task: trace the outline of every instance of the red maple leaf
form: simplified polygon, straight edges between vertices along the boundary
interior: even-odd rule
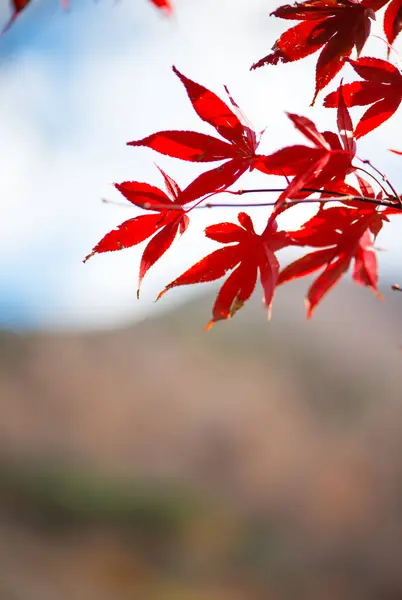
[[[391,117],[397,110],[402,100],[402,73],[388,61],[370,57],[364,57],[355,61],[347,58],[353,68],[364,81],[359,81],[343,85],[343,94],[346,107],[372,105],[363,115],[356,127],[355,134],[356,139],[361,137],[372,131]],[[328,95],[324,100],[324,107],[334,107],[338,106],[339,90]]]
[[[173,6],[170,0],[150,0],[152,4],[153,4],[158,8],[163,10],[167,13],[169,14],[173,12]]]
[[[238,215],[239,225],[227,222],[210,226],[205,229],[205,236],[220,243],[231,244],[213,252],[201,260],[172,282],[159,294],[158,299],[171,288],[183,285],[214,281],[224,276],[228,271],[232,271],[218,293],[212,312],[212,319],[207,326],[207,330],[217,321],[231,318],[244,304],[250,297],[255,288],[258,274],[264,291],[264,302],[270,312],[279,271],[279,264],[275,255],[276,251],[291,243],[287,234],[283,231],[277,231],[277,226],[275,222],[270,222],[262,235],[256,234],[250,216],[241,211]]]
[[[203,173],[197,177],[181,194],[182,203],[186,203],[214,192],[222,191],[231,185],[246,171],[253,168],[255,163],[259,158],[256,152],[259,143],[259,139],[233,99],[229,96],[233,109],[232,111],[221,99],[208,89],[182,75],[177,69],[173,67],[175,73],[184,84],[190,100],[196,112],[201,119],[213,126],[226,141],[201,133],[189,131],[161,131],[140,140],[127,143],[132,146],[146,146],[160,153],[176,158],[192,162],[228,161],[218,167]]]
[[[285,203],[288,198],[302,198],[308,196],[310,192],[301,192],[302,188],[311,188],[320,189],[326,186],[342,182],[347,174],[352,169],[351,164],[355,151],[355,145],[353,135],[353,127],[348,114],[340,110],[338,114],[338,124],[341,140],[332,132],[320,133],[313,122],[305,117],[290,113],[286,113],[295,126],[314,146],[296,145],[284,148],[270,155],[260,158],[255,167],[264,173],[276,175],[293,176],[292,180],[285,190],[280,194],[276,206],[278,208]]]
[[[189,224],[189,218],[182,208],[180,198],[181,190],[175,181],[159,169],[164,177],[167,194],[155,186],[140,182],[124,182],[114,186],[133,204],[143,209],[155,211],[154,214],[143,215],[127,220],[110,232],[95,246],[90,254],[85,258],[84,262],[97,253],[119,250],[137,245],[152,236],[143,253],[141,260],[137,296],[139,296],[140,286],[146,273],[169,248],[172,244],[178,232],[183,235]],[[176,210],[171,210],[174,204],[179,205]]]
[[[250,68],[254,69],[269,64],[273,65],[296,61],[314,53],[322,48],[316,67],[316,83],[313,104],[318,94],[335,76],[341,69],[343,65],[343,58],[349,56],[355,46],[358,56],[362,50],[370,32],[371,20],[374,16],[374,12],[386,4],[387,0],[308,0],[304,2],[281,6],[270,14],[283,19],[298,20],[302,22],[284,32],[272,48],[273,52],[261,59]]]
[[[1,33],[1,35],[5,33],[11,26],[18,17],[23,10],[27,7],[31,0],[11,0],[12,14],[9,20],[6,24]],[[68,0],[60,0],[61,4],[63,8],[68,8]]]
[[[394,41],[400,32],[402,28],[402,0],[392,0],[388,6],[385,13],[384,20],[384,31],[388,42],[392,45]]]
[[[369,287],[381,298],[377,288],[378,276],[377,261],[373,246],[373,241],[381,229],[384,220],[388,220],[385,214],[371,207],[357,208],[343,206],[341,207],[320,208],[317,214],[304,224],[299,231],[288,232],[295,245],[323,248],[312,252],[295,261],[282,270],[278,279],[278,285],[282,284],[293,279],[303,277],[323,268],[322,272],[309,288],[306,299],[307,307],[307,317],[310,318],[315,308],[327,292],[336,285],[344,273],[348,270],[353,259],[354,263],[352,277],[356,283]]]
[[[10,18],[9,20],[4,27],[2,31],[2,35],[3,34],[10,28],[13,23],[18,17],[21,12],[25,9],[30,2],[32,0],[11,0],[12,13]]]

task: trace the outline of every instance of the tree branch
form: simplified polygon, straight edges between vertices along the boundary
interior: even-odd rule
[[[313,193],[327,193],[333,195],[334,197],[298,199],[288,199],[286,203],[288,205],[306,204],[328,202],[337,202],[341,201],[356,202],[378,206],[389,207],[402,211],[402,204],[397,200],[382,200],[361,196],[348,195],[340,192],[328,190],[320,190],[312,188],[302,188],[302,191]],[[186,212],[196,209],[227,208],[247,208],[270,207],[275,206],[276,201],[254,203],[253,202],[243,203],[220,203],[210,202],[203,204],[198,203],[195,207],[190,207]],[[234,191],[226,190],[224,192],[234,195],[254,194],[255,193],[281,193],[285,188],[259,188],[257,189],[242,189]],[[166,205],[166,204],[146,202],[142,207],[146,210],[158,210],[179,211],[183,211],[183,206],[179,204]],[[102,199],[102,203],[113,204],[127,207],[127,205],[121,202],[117,202],[106,199]]]

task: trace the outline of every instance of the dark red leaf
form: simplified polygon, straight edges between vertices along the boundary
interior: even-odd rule
[[[12,13],[10,18],[8,22],[3,29],[0,35],[4,34],[11,26],[18,17],[23,10],[31,3],[31,0],[11,0]],[[69,4],[69,0],[60,0],[61,5],[64,9],[68,8]]]
[[[283,33],[272,48],[273,52],[253,64],[251,70],[267,65],[276,65],[280,62],[284,63],[296,61],[306,57],[314,53],[322,47],[325,42],[326,36],[326,31],[317,31],[317,23],[313,21],[309,22],[306,21],[295,26]],[[309,44],[298,44],[299,40],[308,40]]]
[[[343,85],[343,95],[345,106],[364,106],[375,102],[382,99],[384,96],[384,85],[377,82],[365,81],[359,81]],[[332,108],[338,107],[339,101],[339,95],[338,90],[331,93],[325,98],[323,103],[325,107]]]
[[[354,133],[353,124],[348,110],[345,104],[343,93],[342,81],[338,91],[338,99],[337,122],[338,132],[343,144],[344,150],[354,155],[356,152],[356,143],[354,137]]]
[[[357,60],[348,59],[347,61],[361,78],[372,82],[393,84],[394,83],[400,83],[401,77],[400,71],[390,62],[381,59],[370,57],[362,57]]]
[[[381,5],[381,1],[377,2],[364,3],[353,0],[308,0],[304,2],[281,6],[271,14],[277,17],[287,19],[301,20],[302,22],[283,33],[273,46],[271,53],[253,65],[252,69],[268,64],[276,65],[279,61],[284,63],[297,61],[323,48],[317,62],[315,91],[313,104],[318,93],[330,82],[343,66],[345,57],[349,57],[354,47],[359,55],[368,37],[370,30],[370,20]]]
[[[9,20],[6,24],[1,33],[2,34],[4,34],[10,27],[18,17],[23,10],[27,7],[31,0],[11,0],[12,13],[10,18]]]
[[[169,176],[157,165],[156,166],[162,175],[164,179],[167,192],[169,196],[172,200],[176,200],[178,196],[181,192],[180,188],[175,180]]]
[[[391,46],[400,32],[402,28],[402,0],[392,0],[388,6],[384,18],[384,31],[388,41]]]
[[[344,58],[349,57],[357,40],[356,32],[347,30],[342,34],[331,38],[321,52],[317,62],[316,73],[316,82],[315,91],[311,105],[314,105],[316,99],[320,91],[334,78],[344,65]],[[370,23],[368,19],[362,26],[365,28]],[[360,42],[359,46],[365,45]]]
[[[375,198],[374,190],[369,182],[364,179],[357,173],[355,173],[355,176],[358,181],[361,192],[364,197]]]

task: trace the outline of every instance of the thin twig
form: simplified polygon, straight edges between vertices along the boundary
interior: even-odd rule
[[[107,204],[113,204],[111,205],[127,208],[129,208],[129,204],[128,206],[127,203],[111,200],[104,198],[102,198],[101,201],[102,203]]]
[[[380,200],[373,198],[343,194],[339,192],[333,192],[327,191],[328,194],[333,193],[335,197],[296,199],[288,199],[287,205],[308,204],[314,203],[347,201],[364,203],[378,206],[391,207],[398,210],[402,210],[402,205],[388,200]],[[276,205],[276,201],[256,203],[212,203],[198,204],[191,209],[232,208],[247,208],[272,207]],[[142,208],[149,210],[158,210],[179,211],[183,211],[183,206],[179,204],[174,204],[168,205],[160,203],[152,203],[143,203]],[[227,192],[235,195],[241,195],[249,193],[255,193],[280,192],[284,189],[245,189],[237,191]],[[101,202],[127,207],[126,204],[105,199]],[[318,190],[305,188],[302,190],[314,192]]]
[[[386,175],[383,173],[376,167],[367,159],[358,159],[365,164],[366,164],[378,174],[389,187],[400,205],[402,206],[402,201],[399,195],[394,187]]]
[[[260,193],[264,192],[273,193],[279,193],[283,192],[285,188],[271,188],[267,189],[261,188],[256,189],[242,189],[234,191],[229,190],[225,190],[225,192],[234,195],[241,195],[251,193]],[[313,193],[324,193],[340,197],[346,196],[346,194],[338,191],[325,190],[314,188],[303,187],[301,191]],[[303,201],[303,199],[300,200]]]
[[[378,206],[390,207],[402,210],[402,206],[388,201],[381,200],[365,197],[349,195],[350,196],[343,195],[342,200],[345,201],[360,202],[368,204],[372,204]],[[275,206],[276,202],[255,203],[208,203],[198,207],[199,208],[214,208],[221,207],[234,208],[239,207],[243,208],[248,207],[252,208],[263,207],[271,207]],[[325,198],[325,201],[321,198],[307,199],[302,200],[298,199],[290,199],[285,203],[288,205],[292,205],[308,203],[333,202],[339,202],[341,199],[339,196],[332,198]]]
[[[364,173],[373,179],[386,195],[387,197],[389,196],[389,192],[387,190],[377,178],[371,173],[362,167],[355,167],[356,169]],[[360,160],[365,164],[366,164],[364,160],[362,159],[358,159]]]

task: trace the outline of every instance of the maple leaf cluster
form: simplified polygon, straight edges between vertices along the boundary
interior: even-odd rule
[[[402,213],[402,201],[394,187],[378,169],[358,156],[358,141],[388,120],[397,110],[402,100],[402,72],[390,61],[391,47],[402,28],[402,0],[308,0],[281,6],[271,13],[273,17],[299,22],[284,32],[274,44],[270,53],[252,65],[251,69],[295,62],[319,51],[312,104],[316,103],[319,94],[346,66],[357,74],[360,80],[340,84],[322,100],[325,107],[336,109],[336,131],[320,131],[312,120],[294,113],[285,113],[305,142],[282,147],[267,155],[259,152],[261,133],[257,133],[226,88],[227,101],[173,67],[173,71],[183,86],[198,117],[215,130],[214,135],[174,129],[152,133],[145,138],[128,142],[131,147],[145,147],[168,157],[199,164],[220,163],[204,170],[186,186],[181,186],[158,166],[166,191],[146,182],[126,181],[114,185],[125,199],[143,212],[106,234],[95,246],[85,261],[95,254],[125,249],[147,242],[140,263],[138,295],[145,275],[188,229],[198,209],[221,205],[210,200],[218,194],[227,193],[238,201],[225,206],[266,206],[267,214],[262,231],[257,232],[249,214],[243,210],[238,213],[236,222],[227,221],[206,227],[205,236],[220,246],[164,287],[158,298],[172,288],[226,278],[217,295],[208,329],[217,321],[232,318],[251,296],[257,285],[261,285],[264,304],[270,316],[276,288],[291,280],[314,274],[315,278],[307,291],[306,302],[308,319],[325,296],[349,269],[354,282],[370,289],[380,298],[375,240],[389,216]],[[370,33],[371,22],[383,8],[383,30],[389,47],[386,58],[361,56]],[[297,230],[279,229],[281,214],[305,202],[316,203],[317,212]],[[274,189],[232,189],[233,185],[246,173],[254,171],[281,179],[281,187]],[[251,192],[278,193],[275,200],[259,204],[240,204],[238,197]],[[282,268],[277,253],[288,247],[299,248],[302,256]],[[7,30],[31,0],[11,0],[13,11]],[[354,128],[349,109],[356,106],[368,107]],[[171,0],[149,0],[159,9],[172,13]],[[69,0],[60,0],[65,8]]]
[[[195,163],[220,162],[219,166],[204,171],[183,189],[161,170],[167,193],[146,183],[130,182],[116,184],[116,188],[132,203],[148,212],[125,222],[102,239],[87,258],[94,254],[134,246],[149,238],[140,263],[139,286],[150,267],[170,248],[177,236],[186,231],[194,209],[209,205],[206,200],[225,191],[242,196],[247,190],[228,189],[247,171],[257,170],[272,176],[285,177],[286,185],[274,202],[263,232],[257,233],[247,212],[238,212],[238,223],[224,222],[205,228],[205,236],[222,245],[167,285],[158,298],[174,287],[218,280],[229,274],[217,295],[208,329],[217,321],[231,318],[251,296],[259,279],[263,292],[263,300],[270,314],[276,287],[290,280],[319,272],[308,291],[306,300],[308,318],[326,294],[351,267],[354,282],[369,288],[379,297],[377,260],[374,247],[375,239],[390,215],[400,212],[401,200],[391,186],[389,192],[372,173],[378,191],[361,175],[371,173],[357,165],[357,140],[377,127],[394,113],[401,99],[400,72],[389,61],[372,58],[349,59],[348,55],[356,43],[360,51],[364,40],[359,30],[365,18],[381,5],[346,1],[337,2],[315,0],[306,3],[282,7],[273,14],[302,19],[284,46],[282,36],[269,57],[260,62],[274,64],[285,57],[301,58],[317,50],[317,37],[310,34],[319,25],[321,46],[332,40],[332,50],[323,55],[329,63],[323,72],[322,59],[317,70],[316,93],[347,61],[364,81],[341,85],[325,99],[324,105],[337,108],[337,132],[329,131],[320,132],[311,120],[301,115],[286,113],[289,119],[306,140],[305,144],[287,146],[267,155],[258,153],[260,138],[226,88],[228,104],[202,85],[191,80],[173,66],[173,71],[181,82],[198,117],[213,127],[219,137],[193,131],[171,130],[157,132],[127,144],[136,147],[146,147],[166,156]],[[319,204],[318,212],[296,231],[279,230],[277,221],[281,213],[310,198],[314,193]],[[314,249],[281,270],[277,252],[289,246]],[[372,104],[354,129],[348,106]],[[353,31],[341,36],[336,33],[350,27],[350,15],[347,11],[353,9],[356,20]]]
[[[219,166],[204,171],[183,189],[161,169],[167,193],[146,183],[126,182],[115,185],[126,199],[148,212],[127,221],[109,233],[96,245],[87,259],[94,254],[131,247],[149,238],[140,263],[139,287],[146,272],[171,246],[176,238],[187,230],[194,209],[212,205],[209,198],[226,191],[236,196],[251,192],[267,192],[279,190],[234,190],[229,188],[246,172],[256,170],[271,176],[285,178],[286,183],[276,200],[261,205],[272,206],[263,231],[257,234],[250,216],[244,211],[238,213],[237,223],[225,222],[206,227],[205,236],[221,245],[165,287],[158,298],[174,287],[218,280],[228,275],[217,295],[208,329],[217,321],[231,318],[250,297],[259,281],[262,287],[264,303],[270,315],[276,287],[291,280],[319,272],[308,289],[306,300],[308,319],[323,298],[351,267],[354,282],[371,289],[379,298],[377,260],[374,246],[376,238],[390,215],[401,213],[402,202],[391,183],[370,163],[371,171],[361,166],[357,152],[357,140],[377,128],[395,113],[402,99],[402,73],[387,59],[362,57],[361,52],[370,33],[370,23],[378,10],[385,7],[384,31],[390,46],[402,28],[402,0],[308,0],[304,2],[279,7],[271,14],[279,18],[299,21],[276,41],[271,52],[250,68],[297,61],[320,50],[317,66],[313,104],[323,88],[349,63],[361,80],[340,85],[324,99],[324,106],[337,109],[336,118],[337,131],[320,131],[310,119],[293,113],[286,113],[296,129],[304,136],[307,143],[287,146],[267,155],[258,152],[260,138],[226,88],[228,104],[202,85],[191,80],[173,67],[174,72],[181,82],[198,117],[215,129],[218,137],[194,131],[170,130],[156,132],[142,139],[129,142],[129,146],[149,148],[166,156],[195,163],[219,162]],[[279,230],[278,220],[283,212],[304,201],[317,202],[319,210],[296,231]],[[292,247],[313,249],[281,269],[277,254],[281,249]],[[354,129],[348,107],[369,106]]]

